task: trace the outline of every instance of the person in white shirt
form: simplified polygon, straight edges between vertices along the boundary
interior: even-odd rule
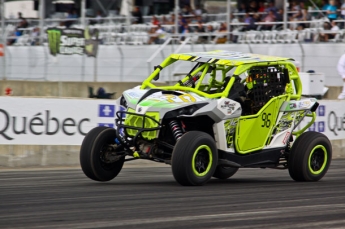
[[[337,69],[340,76],[342,77],[343,81],[343,88],[341,93],[339,94],[338,99],[345,99],[345,54],[343,54],[340,58],[337,65]]]

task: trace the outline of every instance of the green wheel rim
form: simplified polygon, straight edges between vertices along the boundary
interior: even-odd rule
[[[192,169],[195,175],[200,177],[204,176],[210,171],[212,164],[213,160],[212,151],[209,146],[205,145],[200,145],[195,151],[192,158]],[[207,161],[207,167],[205,164]]]
[[[325,168],[328,160],[328,157],[326,148],[322,145],[316,145],[312,150],[309,156],[308,163],[309,170],[312,174],[317,175],[321,173]]]

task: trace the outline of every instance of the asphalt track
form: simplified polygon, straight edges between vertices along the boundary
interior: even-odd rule
[[[212,179],[206,186],[198,187],[184,187],[177,184],[172,176],[170,167],[127,167],[122,170],[119,176],[109,183],[100,183],[92,181],[85,177],[80,169],[58,170],[38,170],[0,171],[0,228],[133,228],[260,228],[345,228],[345,160],[333,160],[331,167],[327,175],[320,182],[306,183],[299,183],[291,180],[286,170],[258,169],[242,169],[232,178],[225,180]]]

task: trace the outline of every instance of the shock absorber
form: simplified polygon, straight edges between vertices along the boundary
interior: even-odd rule
[[[183,131],[181,127],[180,126],[179,122],[177,120],[173,120],[169,122],[170,127],[173,135],[176,141],[177,141],[182,137],[183,133]]]

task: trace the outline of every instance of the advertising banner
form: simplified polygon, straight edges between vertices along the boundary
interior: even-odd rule
[[[48,37],[48,41],[50,54],[54,56],[58,54],[68,55],[77,54],[81,55],[86,54],[87,56],[91,56],[96,57],[97,55],[99,41],[98,38],[98,30],[95,29],[91,31],[87,28],[86,30],[73,28],[62,29],[58,28],[50,28],[46,30]]]
[[[115,104],[115,100],[89,100],[67,99],[20,98],[8,97],[0,97],[0,144],[11,145],[81,145],[83,139],[88,132],[93,128],[97,126],[105,126],[114,127],[116,114],[120,107]]]
[[[324,134],[331,140],[345,139],[345,101],[327,100],[319,100],[319,106],[316,111],[317,117],[315,122],[309,129],[309,131],[316,131]],[[299,127],[305,126],[310,118],[306,118],[300,123]]]
[[[93,128],[97,126],[104,126],[115,127],[116,112],[122,108],[115,103],[115,100],[92,100],[70,99],[19,98],[20,97],[0,97],[0,144],[5,145],[81,145],[84,136]],[[325,134],[330,140],[345,139],[345,101],[335,101],[319,100],[320,105],[316,111],[317,115],[316,121],[309,129],[309,131],[316,131]],[[310,118],[306,118],[301,122],[300,127],[306,125]]]

